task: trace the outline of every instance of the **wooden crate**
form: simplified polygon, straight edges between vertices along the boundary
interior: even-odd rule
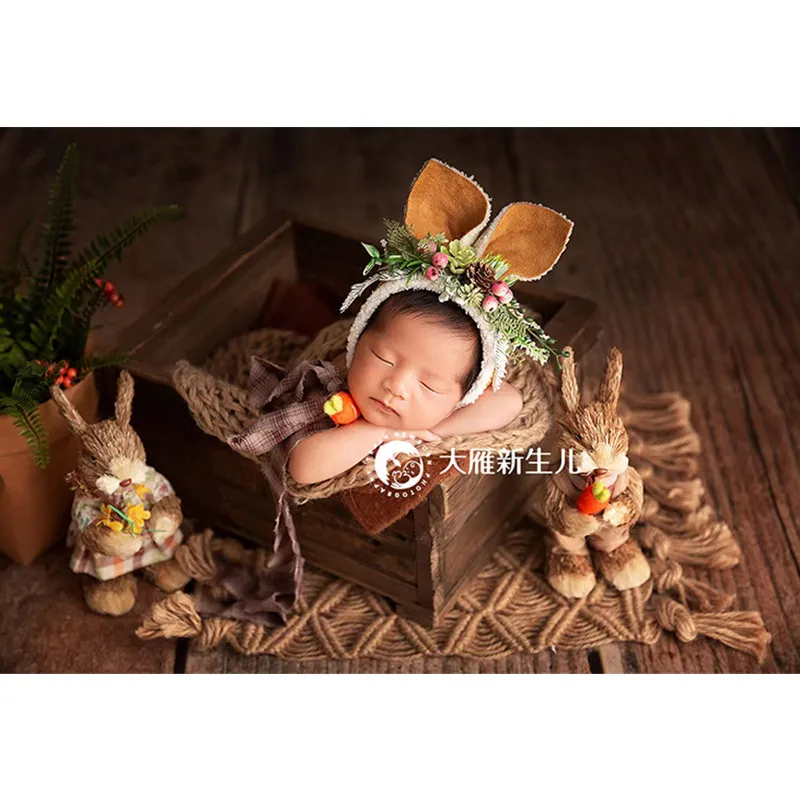
[[[197,366],[230,337],[263,326],[259,315],[274,278],[323,280],[342,297],[361,276],[365,252],[358,241],[276,213],[246,233],[229,248],[184,281],[157,307],[123,333],[120,344],[134,353],[131,369],[137,379],[133,423],[146,445],[149,461],[169,478],[183,501],[186,515],[202,525],[269,545],[276,513],[269,488],[257,465],[197,428],[184,402],[169,384],[169,367],[183,357]],[[303,554],[309,563],[374,590],[396,603],[400,613],[429,626],[451,605],[461,586],[482,566],[505,533],[520,520],[522,505],[542,476],[467,474],[438,485],[414,510],[377,536],[364,531],[338,498],[310,502],[297,508],[295,519]],[[518,284],[514,290],[521,302],[542,315],[545,328],[561,345],[572,344],[578,359],[594,344],[600,329],[595,304],[582,298],[533,291]],[[355,315],[364,297],[350,311]]]

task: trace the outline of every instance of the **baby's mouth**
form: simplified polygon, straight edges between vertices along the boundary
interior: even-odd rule
[[[380,401],[375,398],[371,398],[376,405],[382,410],[388,413],[392,414],[397,415],[396,411]]]

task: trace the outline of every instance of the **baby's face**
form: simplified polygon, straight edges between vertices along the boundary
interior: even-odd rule
[[[406,314],[397,314],[381,326],[373,326],[359,337],[347,378],[349,390],[365,419],[370,423],[409,431],[430,429],[449,416],[463,396],[461,380],[471,369],[475,356],[474,343],[460,339],[439,324]],[[384,410],[376,400],[385,404],[394,411]]]

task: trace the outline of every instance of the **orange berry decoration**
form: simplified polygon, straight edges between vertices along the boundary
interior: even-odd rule
[[[350,394],[346,390],[335,394],[324,403],[323,408],[324,412],[338,425],[344,425],[349,424],[356,420],[361,414],[360,410]]]
[[[113,283],[109,281],[105,281],[101,278],[95,278],[94,281],[98,288],[103,290],[109,303],[118,308],[122,308],[124,305],[124,298],[119,293]]]
[[[77,377],[78,373],[77,369],[69,366],[68,362],[65,362],[61,367],[55,380],[55,384],[60,386],[65,389],[73,386]],[[48,377],[55,365],[52,365],[46,374]]]
[[[577,506],[578,510],[587,515],[595,515],[603,511],[609,503],[611,492],[601,481],[596,481],[582,491],[577,500]]]

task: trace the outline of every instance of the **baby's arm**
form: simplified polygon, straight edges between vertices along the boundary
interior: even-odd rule
[[[432,432],[443,438],[456,435],[462,435],[502,429],[519,416],[523,406],[522,394],[511,384],[503,383],[495,393],[490,387],[484,391],[474,403],[457,409],[441,422],[432,428]]]
[[[316,433],[300,441],[292,450],[289,457],[288,470],[293,479],[299,484],[317,483],[343,473],[364,459],[382,439],[388,429],[368,422],[363,417],[349,424]]]

